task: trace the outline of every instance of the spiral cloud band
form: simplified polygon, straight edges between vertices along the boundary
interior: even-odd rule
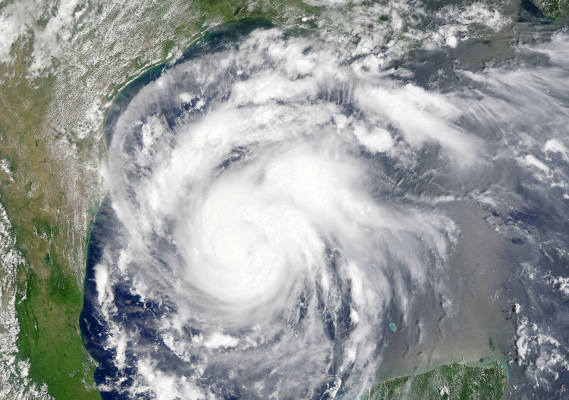
[[[96,223],[105,227],[92,249],[95,320],[87,329],[98,344],[100,358],[110,360],[99,382],[103,391],[168,399],[245,398],[324,399],[343,395],[353,399],[365,393],[376,380],[391,342],[389,322],[408,328],[408,354],[432,341],[430,332],[449,333],[459,317],[452,304],[463,296],[449,281],[461,235],[468,235],[439,204],[478,192],[464,186],[464,181],[481,182],[485,179],[473,171],[490,170],[483,127],[473,122],[463,110],[474,110],[468,95],[431,92],[373,66],[373,58],[353,59],[312,38],[289,35],[274,29],[257,29],[240,40],[177,63],[139,90],[114,122],[112,142],[102,174],[110,192]],[[420,311],[428,304],[436,311],[428,316]]]

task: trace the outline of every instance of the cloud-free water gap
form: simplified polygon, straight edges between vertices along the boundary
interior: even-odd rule
[[[533,221],[497,223],[494,231],[485,220],[491,207],[499,208],[501,195],[492,195],[498,181],[522,207],[526,201],[509,178],[487,179],[501,170],[497,159],[511,156],[471,121],[485,121],[499,131],[510,125],[512,120],[484,119],[466,86],[445,94],[388,76],[379,70],[360,70],[360,59],[348,63],[349,55],[312,35],[292,35],[274,27],[259,28],[246,22],[231,26],[212,41],[199,42],[182,60],[143,77],[119,102],[107,123],[108,157],[102,173],[110,193],[99,214],[91,238],[82,327],[90,352],[102,363],[96,378],[106,398],[128,398],[140,392],[150,398],[266,398],[277,393],[283,398],[351,398],[366,392],[377,379],[464,357],[471,362],[486,357],[507,358],[515,328],[501,309],[509,308],[507,297],[491,297],[507,283],[510,272],[538,250],[531,246],[519,253],[514,242],[503,239]],[[497,72],[464,77],[480,83],[480,94],[493,83],[508,92],[508,74]],[[520,105],[482,95],[484,100],[509,110]],[[508,162],[518,176],[530,175],[526,166]],[[479,275],[492,277],[480,282]]]

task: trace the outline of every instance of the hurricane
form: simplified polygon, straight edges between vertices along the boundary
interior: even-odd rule
[[[363,397],[379,379],[408,373],[451,360],[474,362],[490,357],[508,363],[511,382],[507,396],[518,399],[540,391],[554,397],[567,374],[563,334],[568,312],[548,299],[562,299],[567,246],[567,182],[569,151],[566,146],[568,36],[565,32],[552,33],[541,41],[516,44],[516,54],[498,64],[481,69],[454,66],[443,53],[429,48],[402,64],[387,63],[375,54],[359,54],[313,33],[251,22],[214,31],[184,55],[148,76],[120,99],[107,123],[108,152],[101,174],[108,191],[91,236],[82,327],[88,351],[100,362],[95,378],[104,398],[211,399],[353,399]],[[542,307],[553,310],[547,323]]]

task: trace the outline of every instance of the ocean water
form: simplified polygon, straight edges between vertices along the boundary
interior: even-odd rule
[[[105,127],[109,152],[101,173],[109,192],[96,218],[90,241],[81,327],[87,349],[99,363],[95,378],[104,399],[143,398],[176,399],[359,398],[377,381],[455,361],[475,363],[496,359],[508,364],[510,382],[505,399],[564,398],[569,375],[566,361],[569,283],[567,271],[568,171],[569,155],[567,133],[569,38],[560,22],[551,23],[530,6],[433,5],[414,16],[405,2],[386,10],[366,5],[387,24],[344,32],[350,16],[339,18],[331,29],[286,30],[256,19],[220,26],[174,62],[157,67],[126,88],[112,108]],[[395,29],[400,29],[406,40],[396,40]]]

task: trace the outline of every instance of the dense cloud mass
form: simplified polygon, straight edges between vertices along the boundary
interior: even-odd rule
[[[374,54],[355,58],[323,40],[264,27],[232,41],[222,39],[171,66],[134,93],[111,124],[112,140],[102,175],[110,193],[99,214],[91,242],[90,269],[82,324],[89,349],[101,363],[97,378],[101,390],[112,398],[147,397],[165,399],[359,398],[380,378],[406,373],[442,362],[464,359],[472,363],[489,356],[510,363],[512,399],[539,392],[554,393],[568,376],[562,360],[566,344],[561,332],[567,321],[562,289],[566,243],[567,187],[567,93],[559,84],[567,81],[567,36],[559,33],[543,45],[517,48],[522,56],[512,63],[478,72],[441,67],[433,69],[430,84],[420,84],[422,71],[416,64],[386,70]],[[551,308],[552,326],[543,331],[534,324],[544,318],[538,307]],[[395,333],[388,328],[391,321],[399,328]]]

